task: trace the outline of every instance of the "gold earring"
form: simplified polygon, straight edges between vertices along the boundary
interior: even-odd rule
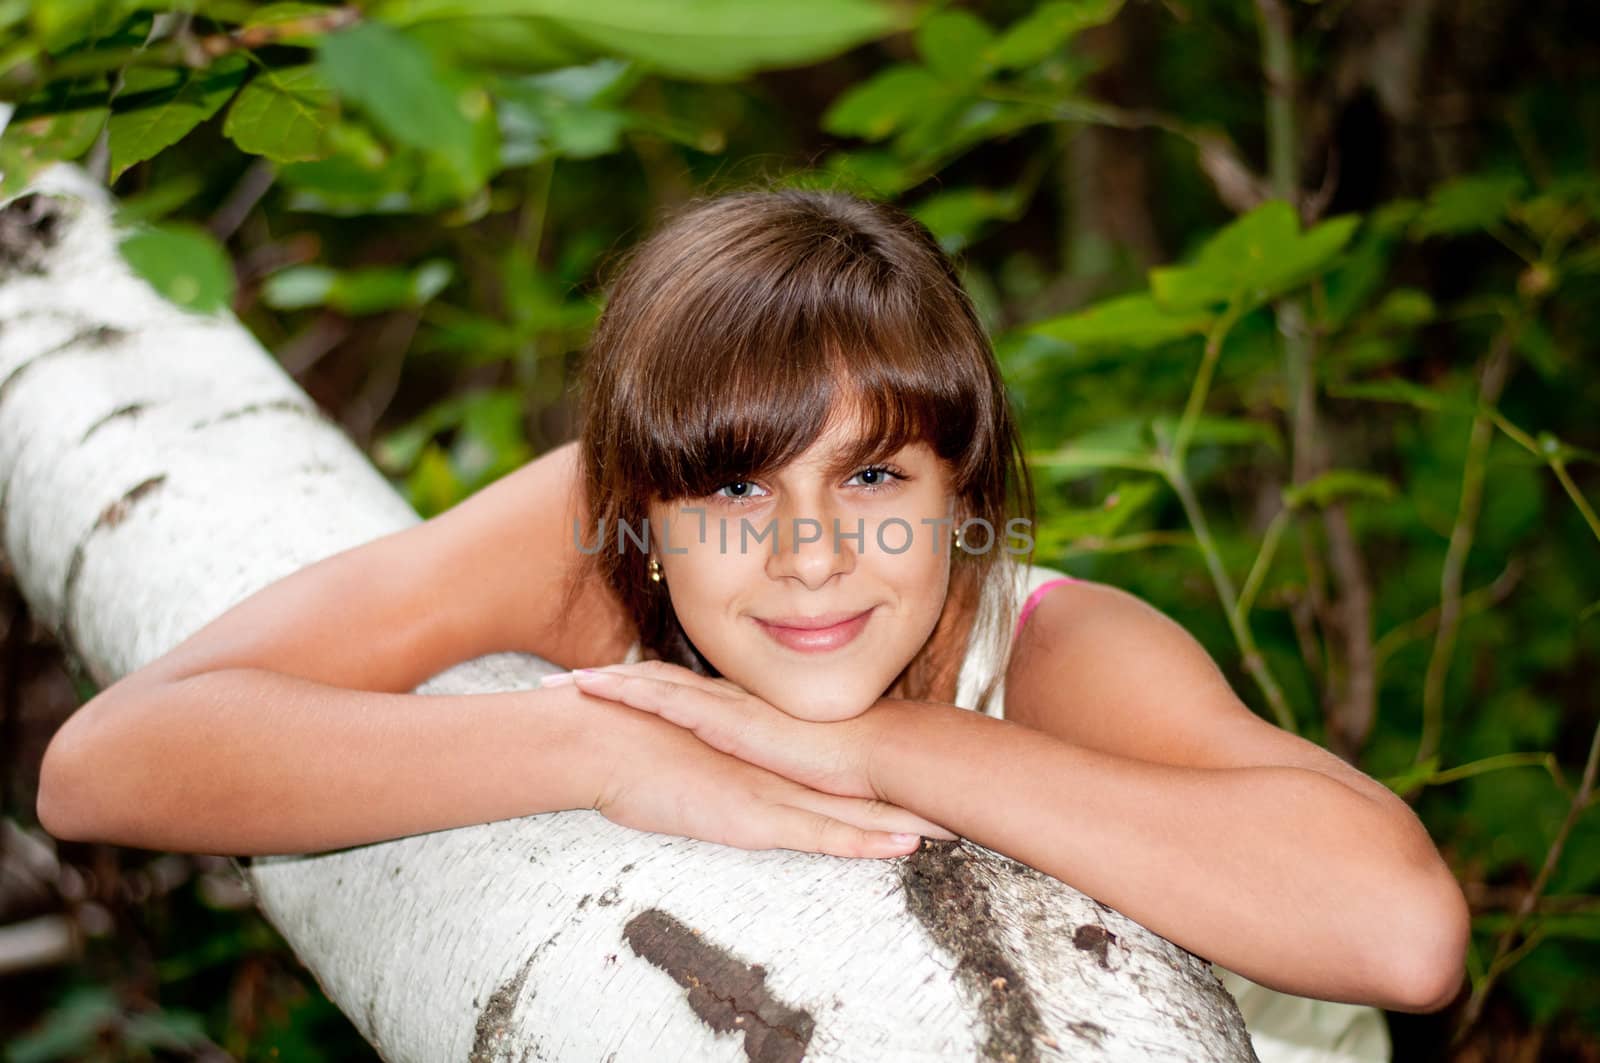
[[[961,532],[959,528],[957,528],[954,533],[954,545],[956,549],[964,549],[961,537]]]
[[[651,558],[648,566],[650,579],[654,582],[662,582],[663,578],[663,571],[662,566],[659,560],[655,558]]]

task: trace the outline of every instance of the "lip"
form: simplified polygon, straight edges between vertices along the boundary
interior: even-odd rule
[[[866,626],[876,606],[861,612],[852,614],[825,614],[811,618],[784,618],[784,623],[770,622],[756,618],[756,622],[769,637],[785,647],[802,652],[825,652],[839,649],[854,640]]]

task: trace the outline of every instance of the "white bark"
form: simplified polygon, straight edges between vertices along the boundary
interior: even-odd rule
[[[1238,1008],[1205,962],[1065,884],[974,844],[929,842],[910,858],[853,860],[784,851],[754,852],[621,828],[589,810],[538,815],[321,854],[260,858],[239,867],[261,909],[385,1060],[1145,1060],[1253,1060]],[[185,315],[132,276],[115,252],[105,193],[76,170],[59,166],[40,177],[38,194],[0,208],[0,538],[32,607],[100,686],[148,662],[256,589],[318,559],[419,520],[386,481],[232,317]],[[419,693],[470,693],[531,686],[549,663],[509,653],[466,663],[430,680]]]

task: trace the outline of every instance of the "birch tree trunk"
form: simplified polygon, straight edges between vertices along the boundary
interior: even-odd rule
[[[331,852],[235,861],[258,904],[335,1002],[386,1060],[1036,1060],[1254,1060],[1238,1008],[1204,961],[1061,882],[975,844],[927,842],[918,854],[887,860],[745,850],[623,828],[588,810],[544,814]],[[155,658],[251,592],[306,565],[420,519],[233,317],[186,315],[129,273],[116,250],[108,194],[79,170],[61,165],[40,175],[31,192],[0,207],[0,537],[32,608],[100,687]],[[417,693],[473,693],[530,687],[553,666],[527,655],[503,654],[464,663],[429,680]]]

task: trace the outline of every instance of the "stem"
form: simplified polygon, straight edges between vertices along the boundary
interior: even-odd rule
[[[1495,953],[1484,976],[1475,983],[1462,1019],[1452,1038],[1452,1045],[1459,1043],[1479,1017],[1488,994],[1499,975],[1512,966],[1543,937],[1542,928],[1535,926],[1524,942],[1514,950],[1511,944],[1534,909],[1553,872],[1572,829],[1588,805],[1600,765],[1600,725],[1592,736],[1590,749],[1578,790],[1571,800],[1567,813],[1538,874],[1524,895],[1505,931],[1498,940]]]
[[[1242,589],[1236,608],[1241,623],[1246,622],[1254,601],[1269,570],[1279,541],[1291,518],[1293,512],[1286,506],[1274,516],[1265,532],[1260,550]]]
[[[1491,420],[1481,412],[1475,415],[1470,431],[1457,515],[1454,521],[1440,579],[1440,619],[1424,680],[1421,735],[1413,762],[1418,764],[1435,753],[1441,736],[1445,687],[1461,622],[1461,591],[1466,560],[1470,551],[1481,506],[1486,459],[1493,432]],[[1509,373],[1512,344],[1524,321],[1520,311],[1510,314],[1495,337],[1481,377],[1478,403],[1483,409],[1495,406]]]
[[[525,260],[535,275],[539,269],[539,256],[547,217],[549,196],[553,180],[554,160],[538,164],[530,168],[523,206],[518,219],[514,252]],[[522,336],[515,355],[515,372],[520,393],[530,399],[540,394],[541,346],[537,330]],[[533,416],[533,403],[529,402],[524,427],[524,432],[538,443],[538,422]],[[514,307],[519,296],[508,292],[505,297],[507,305]],[[519,334],[523,334],[523,321],[513,320]]]
[[[1558,760],[1553,753],[1523,752],[1496,755],[1446,770],[1435,772],[1425,781],[1425,785],[1440,785],[1481,774],[1520,766],[1543,766],[1556,784],[1570,799],[1574,794],[1560,769]]]
[[[1255,680],[1280,727],[1291,733],[1298,733],[1294,718],[1282,691],[1255,642],[1250,627],[1239,617],[1238,600],[1211,533],[1202,508],[1183,469],[1169,458],[1163,472],[1180,500],[1194,531],[1197,542],[1224,608],[1228,624],[1242,653],[1242,664]]]
[[[1266,115],[1269,147],[1269,172],[1274,195],[1297,206],[1298,189],[1297,142],[1295,118],[1295,80],[1291,22],[1287,11],[1279,0],[1255,0],[1261,30],[1262,65],[1267,87]]]
[[[1171,451],[1170,462],[1179,468],[1183,466],[1188,444],[1203,409],[1225,337],[1240,317],[1240,305],[1234,302],[1215,321],[1207,335],[1201,366],[1197,372],[1178,427]]]
[[[1242,653],[1242,664],[1256,681],[1281,728],[1297,734],[1294,718],[1281,691],[1239,610],[1238,598],[1200,504],[1184,469],[1185,452],[1203,407],[1211,379],[1227,334],[1240,315],[1239,304],[1230,304],[1208,331],[1202,363],[1196,375],[1183,416],[1171,441],[1162,440],[1158,429],[1158,470],[1172,487],[1182,504],[1224,610],[1231,631]]]

